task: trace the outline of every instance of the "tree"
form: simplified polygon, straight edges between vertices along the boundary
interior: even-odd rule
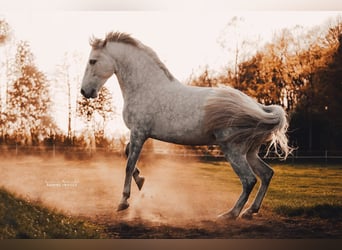
[[[327,147],[336,150],[342,148],[342,118],[340,114],[342,109],[342,83],[341,85],[342,73],[342,20],[338,26],[339,31],[338,42],[338,47],[333,55],[333,59],[327,68],[325,72],[322,72],[326,77],[323,84],[327,86],[326,91],[324,95],[328,97],[324,106],[324,109],[327,116],[328,128],[329,133],[327,137],[328,141]]]
[[[246,23],[244,18],[236,16],[233,16],[227,24],[222,31],[220,35],[217,40],[221,47],[225,50],[227,54],[227,58],[228,70],[230,74],[232,74],[231,80],[234,80],[229,84],[236,86],[238,89],[241,82],[239,72],[239,64],[244,61],[248,59],[257,50],[258,38],[251,38],[249,34],[244,34],[246,31]]]
[[[217,82],[215,78],[212,76],[211,75],[209,71],[208,66],[206,66],[203,72],[198,76],[191,75],[188,85],[194,86],[205,87],[212,87],[217,86]]]
[[[3,44],[4,44],[9,40],[10,36],[10,28],[9,24],[5,21],[6,20],[0,19],[0,45]]]
[[[103,143],[105,126],[108,120],[114,116],[115,110],[112,98],[112,94],[110,92],[107,87],[103,87],[99,93],[98,97],[94,99],[87,99],[80,95],[77,101],[77,115],[82,118],[84,122],[88,125],[88,130],[94,131],[93,132],[100,145],[102,140]],[[96,117],[98,116],[101,118],[99,123]]]
[[[324,47],[311,49],[313,59],[317,61],[315,70],[309,76],[305,88],[305,94],[300,100],[295,111],[293,118],[293,126],[298,128],[296,135],[302,139],[299,142],[299,146],[313,150],[337,150],[342,148],[342,133],[342,120],[340,113],[342,106],[341,96],[342,90],[341,82],[342,74],[342,34],[341,30],[342,22],[334,27],[330,27],[327,35],[329,40],[337,43],[321,43]],[[331,39],[332,32],[337,35],[339,31],[339,34],[336,39]]]
[[[298,91],[297,105],[293,113],[293,120],[292,125],[298,128],[295,134],[300,139],[298,143],[300,147],[307,149],[310,151],[327,149],[329,144],[325,136],[329,133],[327,124],[328,118],[327,105],[331,98],[328,93],[328,89],[334,88],[332,83],[325,80],[328,74],[327,70],[333,59],[333,56],[338,47],[338,37],[333,38],[332,34],[339,33],[332,27],[327,28],[325,33],[319,26],[306,33],[305,40],[309,41],[305,49],[297,54],[299,77],[301,85]]]
[[[66,60],[62,63],[64,64],[57,65],[57,82],[61,83],[63,87],[63,90],[66,90],[67,98],[68,119],[67,134],[67,138],[70,142],[71,141],[72,135],[72,124],[71,126],[72,120],[72,116],[71,97],[71,90],[70,75],[69,71],[70,67]]]
[[[46,76],[34,65],[34,57],[27,42],[22,41],[18,43],[15,60],[15,64],[11,66],[11,74],[15,76],[14,81],[10,83],[8,91],[8,103],[6,108],[7,118],[6,122],[8,131],[12,132],[21,143],[26,144],[38,143],[43,138],[48,136],[56,130],[56,126],[50,114],[50,97],[48,89]]]
[[[62,62],[56,66],[56,68],[54,80],[56,83],[54,87],[54,91],[58,91],[58,96],[63,96],[63,100],[68,100],[64,103],[59,102],[61,98],[55,99],[53,100],[65,109],[65,103],[66,103],[67,115],[67,138],[69,142],[71,142],[73,131],[73,126],[76,110],[77,96],[78,96],[80,80],[81,78],[80,72],[83,72],[79,65],[84,65],[80,62],[83,61],[81,55],[76,52],[74,53],[65,53]]]
[[[268,43],[253,56],[249,59],[239,63],[238,70],[239,80],[231,81],[232,86],[246,93],[251,96],[256,97],[258,101],[264,104],[279,104],[287,108],[289,103],[286,98],[290,97],[289,93],[292,87],[292,83],[291,70],[288,63],[290,56],[289,47],[292,37],[291,32],[285,29],[278,35],[273,38],[274,43]]]
[[[342,69],[342,19],[339,15],[336,19],[330,21],[329,26],[318,26],[306,31],[301,26],[296,26],[291,29],[284,29],[274,34],[272,41],[259,48],[253,56],[240,58],[240,54],[247,54],[242,46],[237,46],[235,50],[235,64],[228,65],[227,71],[215,78],[209,77],[208,71],[204,70],[200,77],[193,80],[192,84],[199,86],[210,86],[212,82],[229,85],[241,90],[251,96],[256,97],[259,102],[266,104],[279,104],[287,109],[290,119],[290,140],[303,151],[341,149],[342,133],[342,119],[339,114],[342,107],[341,89]],[[235,27],[233,22],[229,28]],[[235,19],[231,21],[239,21]]]
[[[99,94],[97,101],[97,105],[96,109],[98,114],[99,114],[102,119],[102,125],[100,129],[99,129],[103,135],[104,133],[105,127],[108,121],[109,120],[114,118],[115,110],[115,109],[112,98],[112,94],[107,87],[103,87]]]
[[[5,52],[0,61],[0,132],[1,134],[0,140],[3,140],[5,135],[5,129],[4,125],[6,118],[6,114],[4,111],[5,104],[6,100],[4,102],[3,99],[3,86],[7,91],[7,78],[6,80],[8,65],[8,56],[6,52]],[[8,42],[9,41],[11,36],[10,31],[10,27],[8,23],[4,20],[0,18],[0,46],[5,46]],[[4,72],[4,75],[1,74],[2,72]],[[6,48],[3,50],[6,51]]]

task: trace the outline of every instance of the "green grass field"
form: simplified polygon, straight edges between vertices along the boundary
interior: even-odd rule
[[[308,164],[295,165],[287,164],[271,164],[275,173],[272,180],[262,207],[284,216],[305,216],[336,219],[342,219],[342,165]],[[201,174],[207,174],[204,172],[212,172],[218,181],[223,183],[229,181],[229,189],[237,192],[241,191],[240,182],[230,167],[226,167],[227,163],[221,162],[216,163],[200,163]],[[250,199],[254,197],[257,190],[257,185],[251,194]],[[228,172],[229,177],[227,179],[224,172]]]
[[[39,204],[32,204],[29,202],[17,197],[3,189],[0,189],[0,239],[24,238],[39,239],[71,239],[100,238],[102,230],[100,226],[64,215],[55,211],[52,211]]]
[[[262,207],[284,216],[302,216],[326,218],[337,219],[342,219],[342,165],[307,164],[303,165],[296,165],[282,164],[274,165],[273,163],[272,167],[275,173],[272,180]],[[205,163],[201,168],[206,171],[211,171],[216,173],[218,179],[225,175],[219,172],[228,171],[229,179],[233,179],[234,186],[229,186],[238,192],[240,189],[240,184],[238,179],[230,168],[226,169],[221,169],[222,165],[226,165],[226,163],[219,163],[209,164]],[[250,199],[255,195],[257,188],[255,188],[252,193]]]
[[[336,219],[342,219],[342,186],[341,182],[342,178],[342,166],[338,165],[299,165],[295,166],[287,165],[279,165],[274,167],[275,173],[274,179],[271,183],[267,198],[265,201],[265,205],[271,208],[277,213],[286,216],[302,216]]]

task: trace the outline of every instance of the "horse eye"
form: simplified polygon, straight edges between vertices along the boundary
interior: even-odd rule
[[[97,61],[98,60],[92,59],[90,59],[89,62],[90,65],[95,65]]]

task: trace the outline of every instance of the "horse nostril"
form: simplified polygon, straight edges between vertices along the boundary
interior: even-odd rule
[[[96,89],[92,89],[91,91],[87,93],[84,89],[81,89],[81,94],[86,98],[93,98],[97,97],[97,93]]]

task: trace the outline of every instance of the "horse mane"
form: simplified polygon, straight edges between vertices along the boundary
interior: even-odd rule
[[[160,60],[156,53],[149,47],[145,45],[138,40],[134,38],[129,34],[121,32],[111,32],[106,35],[105,39],[101,39],[97,38],[94,37],[90,39],[90,45],[91,45],[93,49],[101,49],[105,47],[108,42],[114,42],[126,44],[135,47],[144,51],[147,55],[151,57],[154,62],[160,67],[170,81],[173,81],[174,79],[173,75],[170,72],[166,67],[164,63]]]

